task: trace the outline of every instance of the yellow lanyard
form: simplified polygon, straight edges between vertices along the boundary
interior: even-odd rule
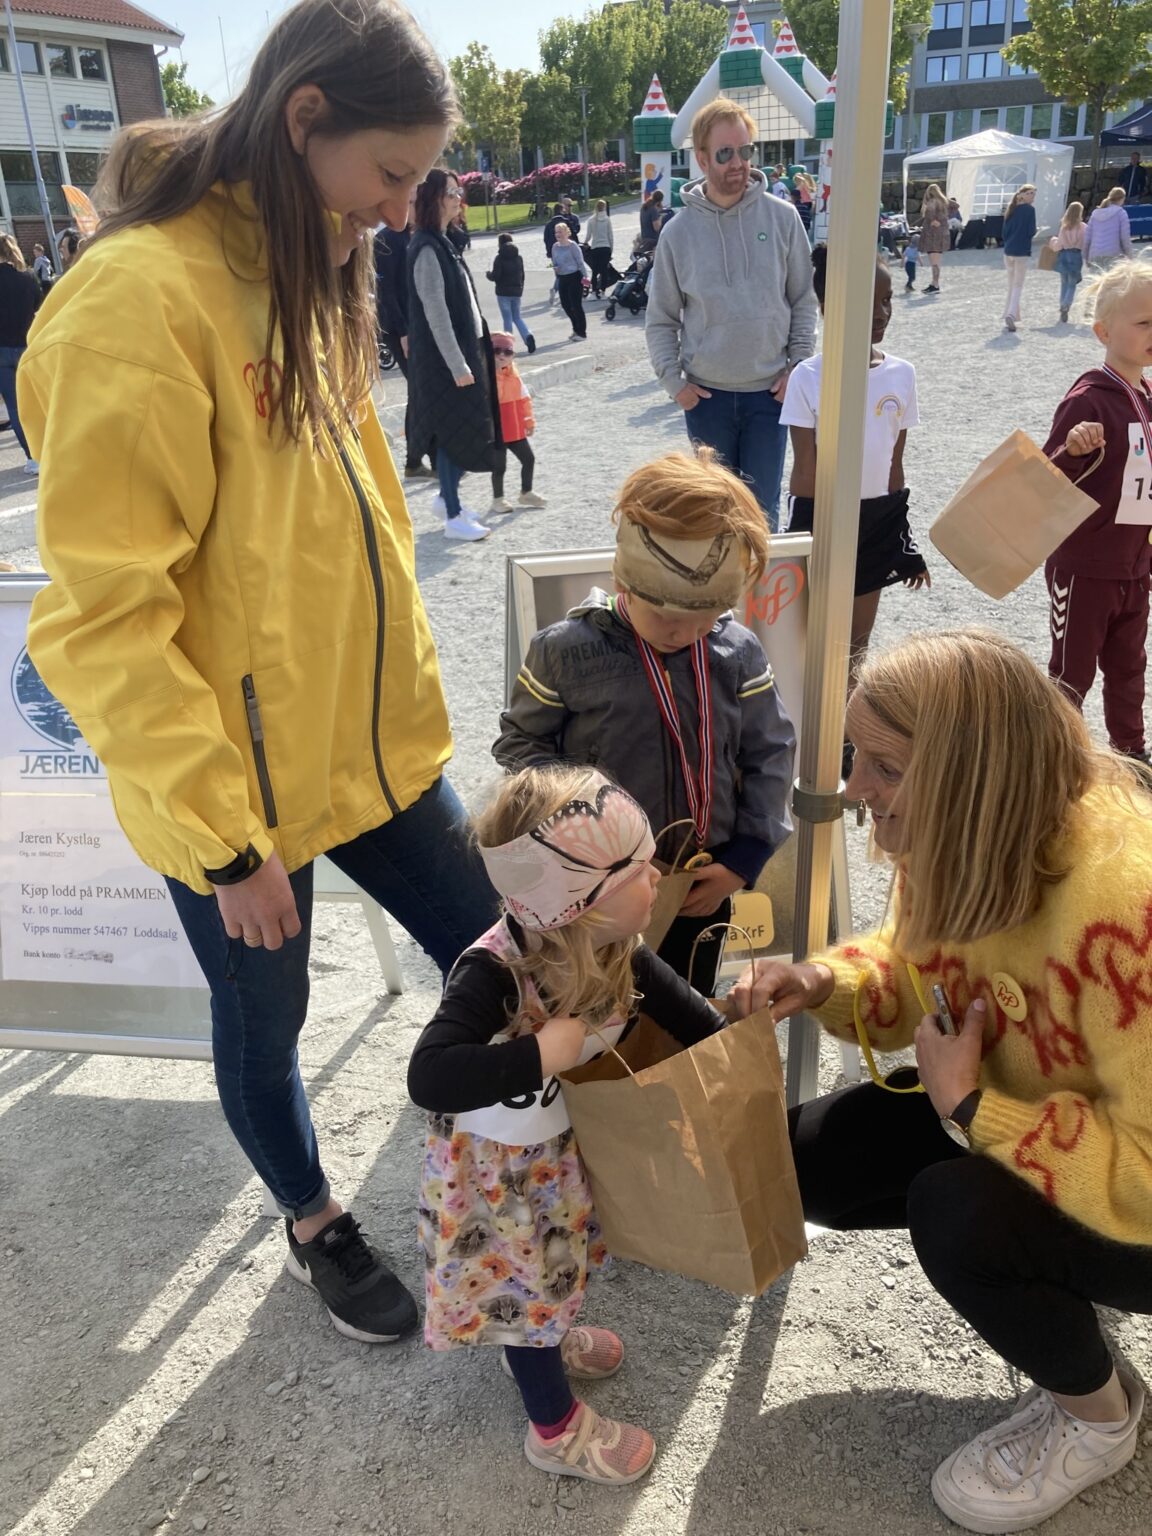
[[[858,1041],[872,1080],[877,1086],[891,1093],[913,1093],[926,1091],[919,1081],[907,1087],[897,1087],[886,1081],[877,1068],[869,1038],[861,1014],[861,996],[867,985],[868,975],[867,971],[859,971],[853,1001],[853,1018]],[[935,1010],[928,1003],[921,977],[917,967],[910,963],[906,967],[923,1016]]]

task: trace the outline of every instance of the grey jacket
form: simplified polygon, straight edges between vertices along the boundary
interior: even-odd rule
[[[659,714],[632,631],[616,615],[605,592],[596,589],[563,620],[534,635],[492,751],[501,766],[511,771],[559,760],[596,766],[620,782],[642,804],[655,832],[690,815],[678,751]],[[791,833],[788,800],[793,773],[795,733],[777,694],[773,674],[758,639],[728,612],[719,619],[708,637],[714,742],[713,804],[707,851],[752,885],[768,859]],[[687,734],[689,762],[697,768],[697,698],[689,648],[662,657]],[[670,860],[688,828],[661,843],[659,854]]]
[[[729,391],[750,392],[768,389],[788,366],[814,354],[818,306],[812,287],[811,250],[796,207],[769,193],[762,173],[754,171],[742,200],[723,210],[705,198],[703,181],[691,182],[682,189],[683,210],[661,232],[647,291],[646,340],[655,374],[673,399],[687,382]]]

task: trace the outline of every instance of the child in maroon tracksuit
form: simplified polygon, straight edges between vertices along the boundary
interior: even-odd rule
[[[1100,670],[1103,675],[1103,711],[1111,746],[1118,752],[1148,763],[1143,713],[1152,543],[1152,396],[1142,372],[1152,361],[1152,266],[1130,260],[1115,264],[1095,285],[1094,332],[1106,350],[1104,365],[1081,376],[1058,407],[1045,450],[1069,477],[1100,505],[1050,556],[1044,569],[1051,602],[1052,649],[1048,673],[1079,707]],[[1104,459],[1086,475],[1085,469],[1102,447]]]

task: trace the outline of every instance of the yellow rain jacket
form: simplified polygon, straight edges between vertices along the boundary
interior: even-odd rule
[[[165,224],[124,231],[87,251],[41,309],[19,372],[20,413],[34,454],[41,462],[37,539],[51,583],[35,600],[28,640],[33,661],[106,767],[118,818],[145,863],[207,894],[204,870],[225,866],[251,842],[265,858],[275,848],[288,870],[387,821],[435,783],[452,747],[434,648],[416,584],[411,523],[383,432],[370,408],[357,435],[323,452],[267,431],[279,369],[267,355],[268,284],[261,258],[262,237],[247,187],[217,186],[194,210]]]

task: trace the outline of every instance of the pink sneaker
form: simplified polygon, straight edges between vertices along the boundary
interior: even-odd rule
[[[596,1380],[608,1378],[616,1374],[622,1366],[624,1358],[624,1347],[618,1336],[606,1329],[574,1326],[565,1336],[561,1345],[561,1356],[567,1372],[574,1377],[581,1379]]]
[[[652,1436],[639,1427],[601,1416],[585,1403],[580,1403],[568,1429],[552,1440],[543,1440],[530,1423],[524,1445],[526,1458],[537,1469],[556,1475],[577,1477],[608,1486],[622,1486],[635,1482],[649,1470],[655,1457],[656,1446]]]

